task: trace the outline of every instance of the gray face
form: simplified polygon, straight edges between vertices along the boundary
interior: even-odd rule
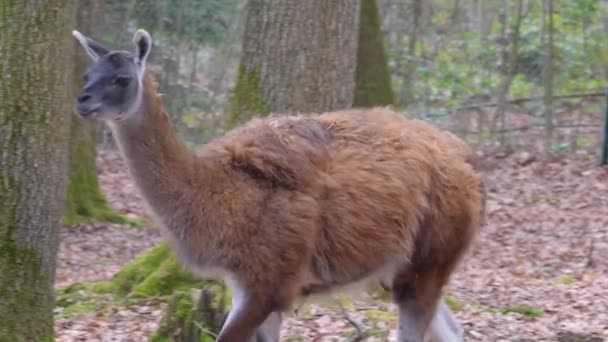
[[[137,112],[141,102],[142,92],[142,82],[145,66],[145,62],[151,46],[151,40],[148,34],[142,30],[138,30],[134,37],[135,49],[134,53],[123,51],[110,51],[98,43],[76,31],[73,33],[93,61],[93,63],[84,74],[84,85],[76,100],[75,109],[81,116],[104,120],[121,120],[127,118]]]

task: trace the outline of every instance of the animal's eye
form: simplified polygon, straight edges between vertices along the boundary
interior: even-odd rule
[[[112,80],[112,84],[114,84],[124,88],[128,86],[131,80],[131,78],[127,76],[117,76]]]
[[[89,76],[85,74],[84,76],[83,74],[83,80],[86,82],[88,82],[89,77],[87,77]]]

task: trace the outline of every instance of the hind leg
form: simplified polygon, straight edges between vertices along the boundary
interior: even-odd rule
[[[431,271],[431,272],[415,274],[411,273],[407,273],[399,275],[395,278],[393,285],[393,292],[394,300],[398,307],[399,315],[398,342],[424,342],[424,337],[432,322],[441,296],[441,290],[445,282],[444,277],[438,271]]]
[[[433,319],[425,337],[425,342],[450,342],[452,341],[457,342],[464,341],[464,332],[462,327],[445,302],[443,297],[441,298],[438,305]]]

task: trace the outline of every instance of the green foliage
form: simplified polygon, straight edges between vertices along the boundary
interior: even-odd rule
[[[420,30],[416,53],[415,65],[412,92],[414,106],[424,104],[428,112],[437,112],[441,108],[456,108],[468,102],[480,102],[473,99],[481,95],[496,97],[502,80],[502,52],[507,50],[511,41],[510,33],[515,20],[516,2],[484,1],[484,21],[490,23],[487,30],[481,30],[476,23],[477,6],[460,4],[460,14],[457,19],[452,18],[453,2],[433,0],[432,5],[434,9],[428,18],[420,18],[425,25]],[[608,60],[608,39],[601,19],[608,14],[608,7],[598,0],[582,1],[555,0],[557,9],[553,14],[555,29],[555,51],[554,94],[601,89],[605,84],[605,65]],[[542,75],[544,60],[542,40],[542,3],[533,1],[527,3],[520,29],[518,64],[508,98],[539,96],[543,93]],[[390,66],[403,65],[413,57],[403,53],[407,48],[407,39],[391,40],[388,53]],[[392,85],[398,94],[405,85],[398,70],[393,70]],[[498,18],[499,13],[506,9],[505,28]],[[390,33],[398,27],[386,27]]]
[[[150,33],[163,38],[170,44],[183,43],[217,43],[223,38],[227,25],[225,16],[239,4],[237,0],[199,0],[195,1],[161,0],[157,1],[143,0],[136,0],[132,10],[131,17],[135,25],[139,27],[145,27]],[[117,0],[108,0],[107,5],[109,14],[119,18],[121,12],[129,10],[129,2]]]

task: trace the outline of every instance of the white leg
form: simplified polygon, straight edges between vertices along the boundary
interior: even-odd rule
[[[282,319],[280,312],[275,312],[270,315],[258,330],[257,337],[257,342],[279,342],[281,325]]]
[[[268,317],[260,327],[256,335],[250,338],[247,342],[279,342],[280,333],[282,318],[280,312],[275,312],[268,316]],[[237,282],[231,279],[227,279],[225,284],[230,288],[232,296],[232,306],[225,323],[226,326],[228,324],[235,319],[236,315],[242,308],[245,302],[246,292]]]
[[[246,295],[244,288],[239,285],[234,279],[228,278],[225,282],[228,287],[230,288],[231,292],[231,308],[227,318],[224,324],[225,326],[229,323],[235,318],[236,314],[241,308],[243,306]]]
[[[425,332],[426,325],[422,317],[423,316],[417,307],[416,303],[412,300],[398,302],[399,310],[399,318],[397,342],[422,342]]]
[[[442,297],[436,311],[435,315],[425,338],[425,342],[460,342],[464,341],[464,332],[462,327],[445,302],[443,297]]]

